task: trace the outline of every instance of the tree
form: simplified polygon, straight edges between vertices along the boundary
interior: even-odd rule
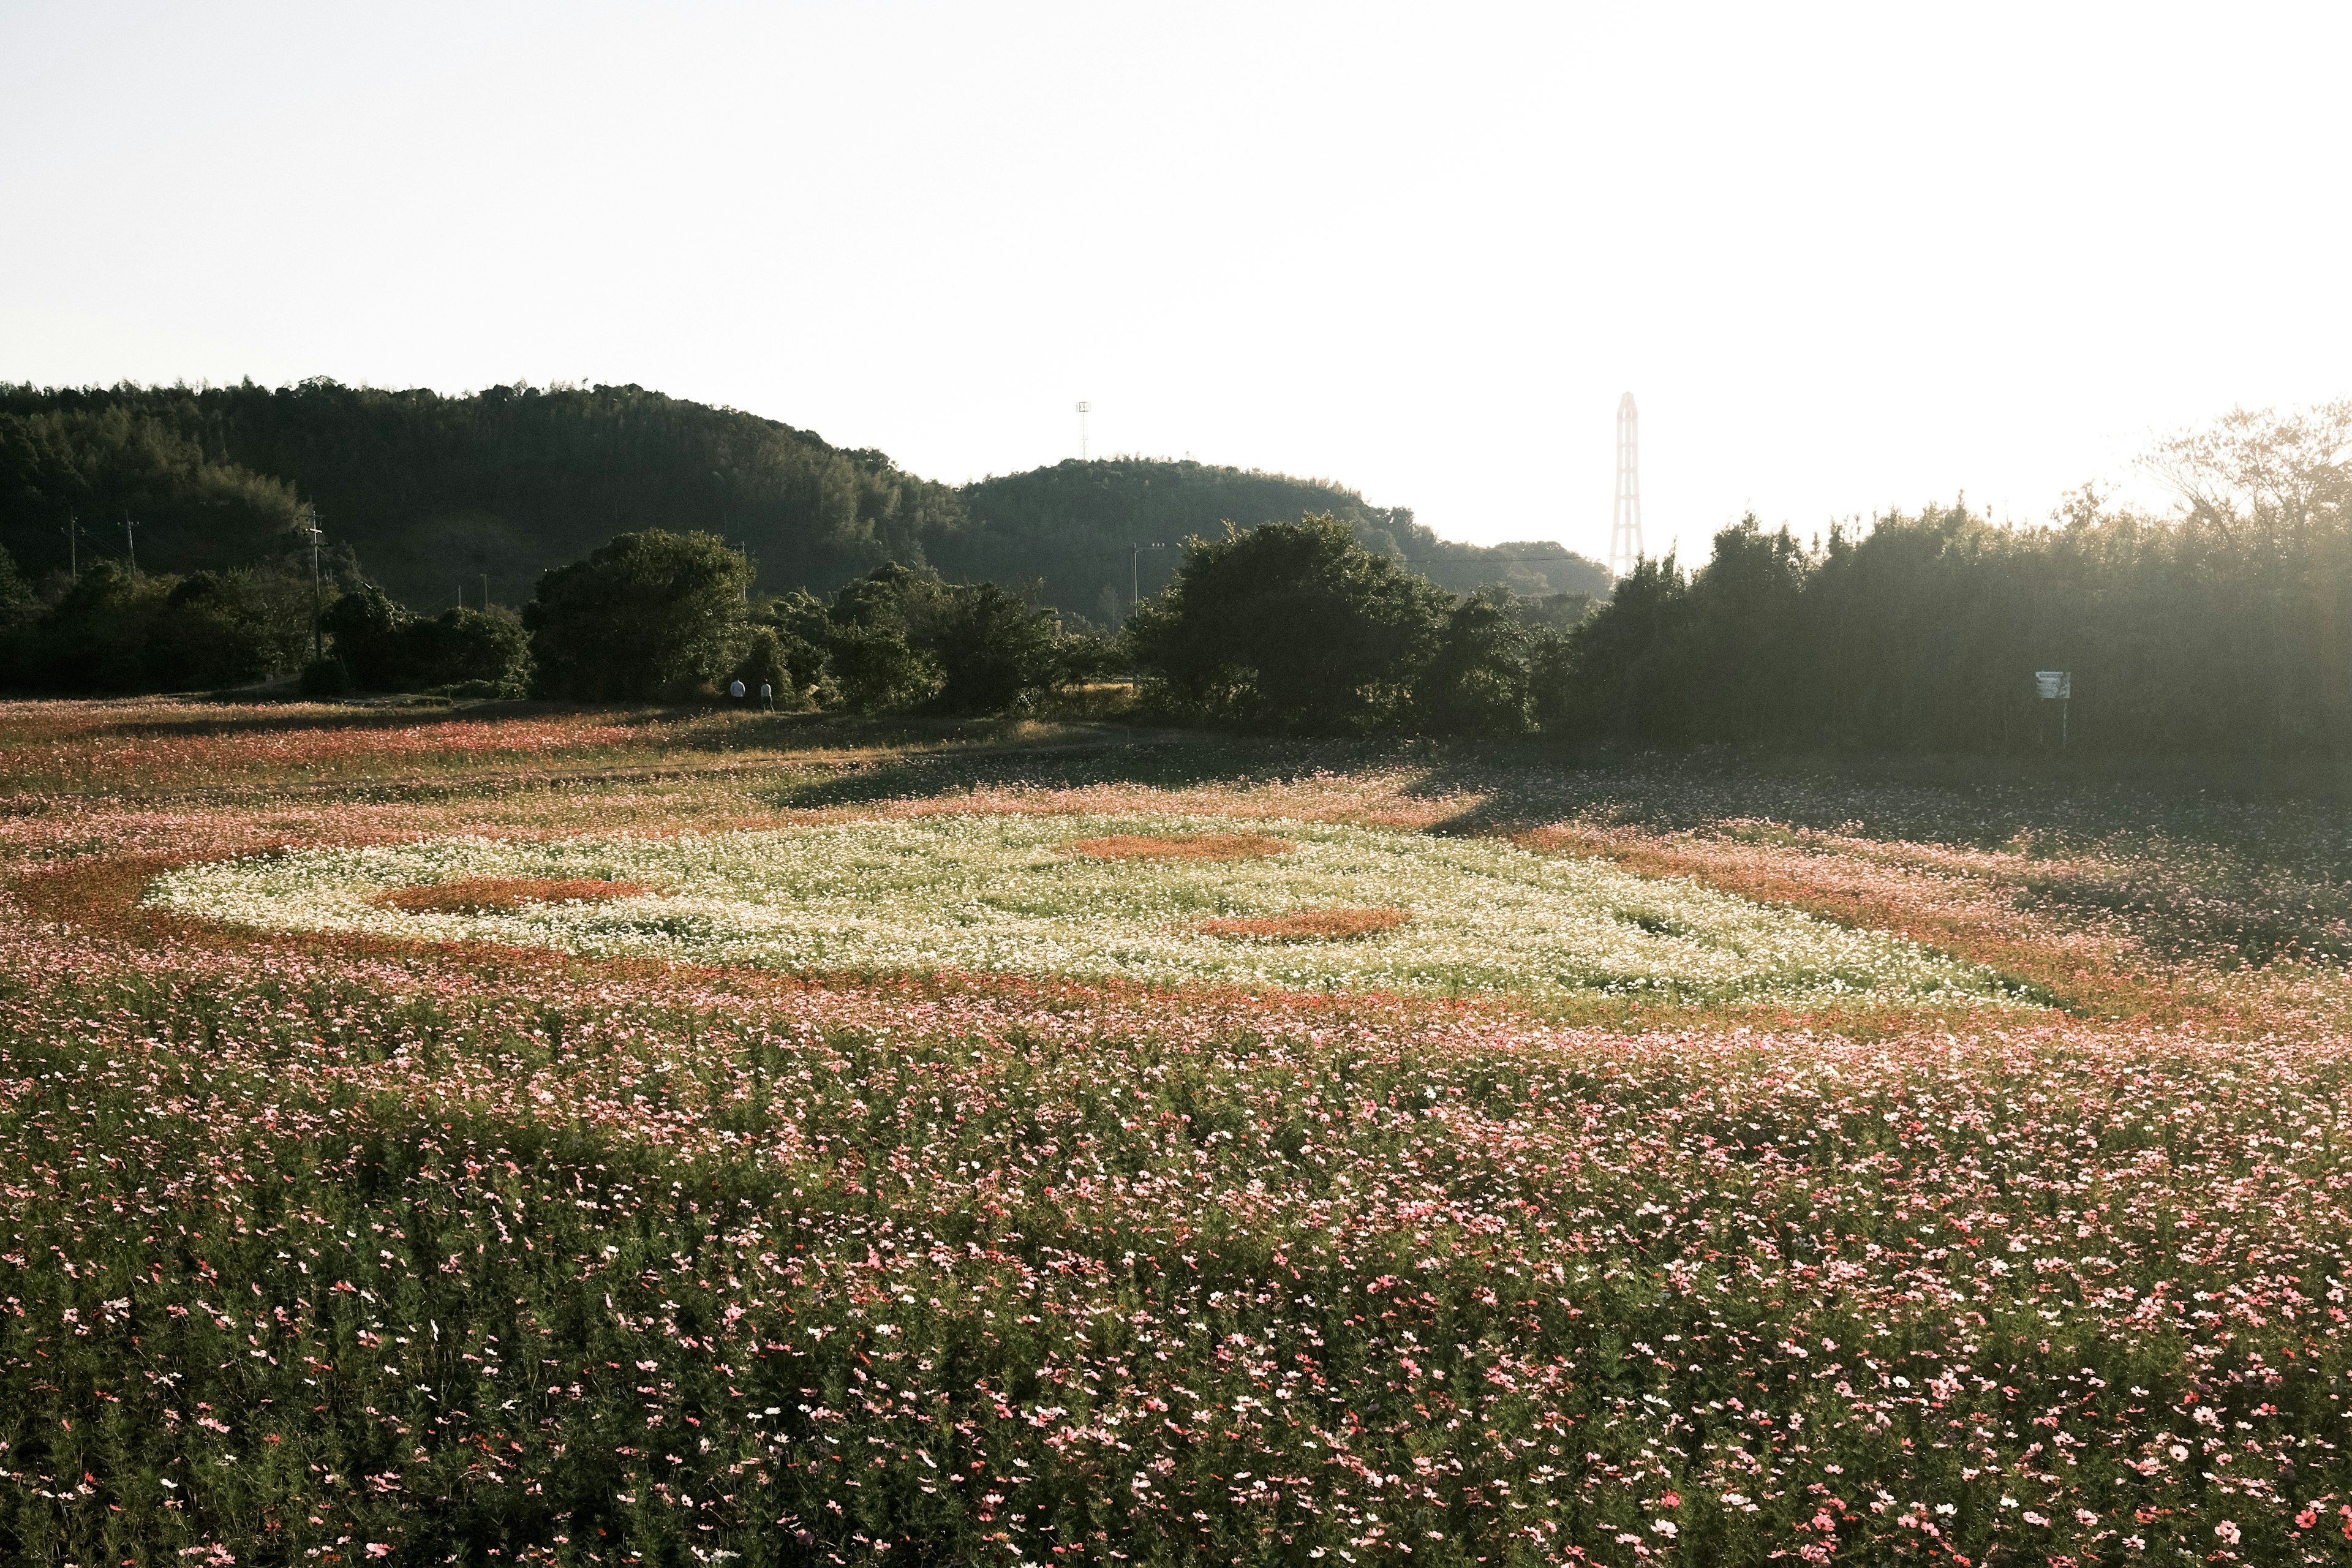
[[[1034,608],[1026,600],[991,583],[953,585],[942,597],[926,631],[926,650],[944,672],[937,706],[954,713],[995,712],[1029,707],[1060,684],[1058,617],[1053,610]]]
[[[731,666],[742,644],[751,567],[716,534],[649,530],[619,535],[582,561],[546,573],[524,615],[541,684],[551,694],[593,700],[638,700],[691,690],[714,681]]]
[[[298,665],[308,639],[307,609],[280,590],[286,585],[258,574],[199,572],[179,581],[169,590],[149,625],[142,655],[152,686],[184,689],[223,687],[247,682]]]
[[[1361,731],[1400,726],[1412,715],[1412,682],[1435,650],[1451,607],[1451,595],[1355,543],[1346,524],[1327,514],[1187,543],[1185,559],[1167,592],[1140,607],[1127,628],[1148,701],[1177,716],[1258,729]]]
[[[1421,727],[1440,733],[1507,736],[1526,733],[1535,727],[1533,673],[1538,641],[1555,639],[1558,634],[1534,631],[1513,609],[1507,592],[1486,592],[1465,597],[1448,615],[1433,654],[1416,679],[1416,714]]]
[[[47,689],[68,691],[133,691],[146,684],[148,674],[145,649],[147,632],[170,582],[152,576],[135,580],[122,563],[102,559],[87,566],[34,629],[24,668],[26,684]]]
[[[829,668],[837,700],[851,710],[870,712],[910,709],[931,701],[944,683],[945,673],[927,647],[944,597],[944,586],[934,573],[889,563],[843,587],[829,608],[824,629]]]
[[[2238,537],[2306,542],[2316,526],[2341,526],[2352,512],[2352,398],[2281,415],[2270,410],[2235,410],[2206,428],[2177,434],[2142,460],[2172,486],[2196,520]]]
[[[764,685],[783,698],[787,705],[793,705],[798,695],[791,679],[782,640],[774,627],[758,626],[751,630],[743,657],[735,668],[732,678],[744,683],[747,693],[755,699]]]
[[[528,687],[532,670],[530,638],[519,616],[502,607],[485,610],[453,608],[430,620],[414,620],[405,627],[406,664],[420,686],[490,688],[501,696],[520,696]]]
[[[365,690],[399,690],[410,688],[415,673],[406,632],[416,617],[373,584],[364,584],[331,602],[321,617],[321,626],[354,684]]]

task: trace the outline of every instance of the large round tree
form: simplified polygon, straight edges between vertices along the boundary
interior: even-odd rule
[[[1385,558],[1356,544],[1347,525],[1328,514],[1188,542],[1185,561],[1167,591],[1139,608],[1128,632],[1150,699],[1166,710],[1202,721],[1275,729],[1342,731],[1392,728],[1404,722],[1413,705],[1413,679],[1436,649],[1454,596]]]
[[[617,536],[583,560],[545,573],[525,614],[541,687],[551,695],[589,700],[635,700],[688,691],[716,680],[735,663],[742,649],[751,567],[732,547],[714,534],[649,530]]]

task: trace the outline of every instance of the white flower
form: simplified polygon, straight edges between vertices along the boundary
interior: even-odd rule
[[[1297,989],[1516,993],[1541,997],[1598,993],[1801,1002],[1859,996],[2007,1005],[1992,975],[1886,931],[1854,930],[1685,882],[1644,879],[1601,860],[1541,855],[1507,843],[1282,819],[1245,824],[1291,845],[1287,852],[1234,860],[1096,860],[1068,849],[1074,841],[1116,834],[1163,837],[1234,831],[1236,822],[1218,817],[1061,816],[974,811],[702,836],[505,841],[470,836],[408,845],[296,851],[184,868],[158,879],[148,898],[154,906],[262,928],[542,946],[593,956],[637,955],[793,970],[977,971],[1128,978],[1154,984],[1237,983]],[[474,879],[637,883],[645,895],[451,914],[386,907],[378,900],[393,889]],[[1402,910],[1404,923],[1345,941],[1241,941],[1200,931],[1210,918],[1275,916],[1324,909]]]

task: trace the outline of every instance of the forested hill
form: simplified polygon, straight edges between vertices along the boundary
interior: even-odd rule
[[[307,552],[309,508],[331,547],[400,599],[428,608],[489,593],[502,604],[528,599],[541,571],[583,556],[617,532],[652,527],[713,531],[748,550],[763,589],[830,588],[887,560],[930,563],[953,577],[1043,583],[1048,602],[1099,618],[1126,600],[1130,542],[1170,545],[1141,558],[1146,594],[1164,582],[1183,537],[1328,510],[1346,519],[1364,542],[1458,590],[1500,581],[1528,594],[1606,591],[1606,571],[1550,543],[1481,549],[1441,541],[1404,510],[1379,508],[1337,485],[1191,463],[1120,459],[1056,466],[958,489],[907,474],[878,451],[845,449],[777,421],[630,387],[497,387],[465,396],[350,387],[320,378],[288,387],[51,389],[0,385],[0,544],[34,580],[68,563],[68,529],[78,522],[83,560],[125,553],[124,517],[136,520],[139,565],[171,573],[242,565]]]
[[[905,475],[878,452],[836,449],[814,435],[772,421],[625,386],[566,389],[494,388],[468,396],[355,388],[319,379],[289,388],[0,389],[0,542],[31,576],[65,563],[68,518],[78,515],[100,554],[122,552],[121,517],[137,518],[140,565],[168,571],[244,563],[301,542],[299,504],[313,506],[330,541],[351,548],[363,571],[399,598],[429,607],[478,594],[484,573],[500,603],[526,600],[541,571],[584,555],[616,533],[637,529],[708,530],[747,547],[771,586],[843,580],[888,559],[922,560],[926,542],[961,528],[963,509],[953,489]]]
[[[1090,462],[1075,461],[971,484],[961,491],[971,526],[940,549],[941,563],[964,575],[999,579],[1045,578],[1055,603],[1101,620],[1126,600],[1136,579],[1148,598],[1173,574],[1186,536],[1216,536],[1227,520],[1243,528],[1327,511],[1345,521],[1366,548],[1401,560],[1444,587],[1462,592],[1499,582],[1528,596],[1577,592],[1601,598],[1611,585],[1607,568],[1549,542],[1483,547],[1442,541],[1407,509],[1370,506],[1359,492],[1325,481],[1182,461],[1118,458]],[[1166,546],[1132,552],[1136,544]]]

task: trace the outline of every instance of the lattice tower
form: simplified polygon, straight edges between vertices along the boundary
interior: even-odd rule
[[[1634,397],[1629,391],[1622,395],[1617,413],[1617,465],[1609,564],[1613,576],[1622,577],[1630,572],[1643,553],[1638,475],[1638,422]]]

